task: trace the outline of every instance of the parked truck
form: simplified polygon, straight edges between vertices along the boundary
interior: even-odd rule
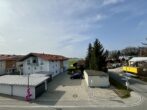
[[[131,73],[136,75],[147,76],[147,57],[135,57],[131,59],[130,59],[127,66],[123,66],[122,70],[125,72]]]

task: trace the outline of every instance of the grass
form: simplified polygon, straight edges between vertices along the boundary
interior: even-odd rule
[[[68,69],[75,69],[75,67],[73,67],[73,64],[77,62],[79,59],[77,58],[72,58],[68,60]]]
[[[71,75],[76,72],[79,72],[79,70],[74,67],[73,64],[80,60],[79,58],[70,58],[68,61],[68,67],[67,74]]]
[[[109,79],[111,84],[115,87],[115,90],[114,90],[117,95],[122,98],[126,98],[130,97],[130,94],[131,90],[129,90],[131,89],[127,90],[126,86],[125,86],[117,81],[111,78]]]

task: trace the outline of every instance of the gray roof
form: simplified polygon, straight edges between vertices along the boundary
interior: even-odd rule
[[[5,76],[0,76],[0,84],[7,85],[20,85],[24,86],[28,85],[28,76],[26,75],[3,75]],[[49,78],[45,76],[38,77],[34,76],[32,76],[30,75],[29,80],[29,85],[32,86],[36,86],[40,84]]]
[[[88,75],[89,76],[108,76],[108,74],[104,72],[100,71],[92,70],[85,70],[85,71]]]
[[[134,62],[138,62],[141,61],[139,62],[143,61],[147,61],[147,57],[134,57],[128,61]]]

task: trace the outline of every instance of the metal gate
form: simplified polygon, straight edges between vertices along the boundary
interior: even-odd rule
[[[44,91],[45,93],[45,82],[44,82],[39,85],[35,87],[35,98],[39,97]]]

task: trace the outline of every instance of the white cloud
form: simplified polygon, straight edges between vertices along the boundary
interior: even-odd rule
[[[106,16],[101,14],[97,14],[95,18],[96,21],[100,21],[105,19],[106,17]]]
[[[23,43],[24,39],[23,41],[23,38],[20,38],[16,39],[16,42],[19,43]]]
[[[1,36],[1,33],[0,36],[0,46],[4,47],[5,45],[6,47],[6,43],[5,38]],[[1,49],[2,49],[2,48],[1,47]]]
[[[0,44],[5,42],[5,39],[4,38],[0,36]]]
[[[79,54],[75,55],[74,52],[77,51],[78,45],[79,43],[88,41],[91,38],[85,34],[96,22],[101,20],[104,18],[103,14],[97,14],[97,12],[91,11],[90,13],[87,11],[97,8],[97,6],[101,4],[98,2],[92,2],[89,0],[84,1],[84,2],[81,0],[77,0],[73,2],[73,0],[65,0],[64,2],[53,0],[45,1],[45,2],[38,0],[35,2],[28,0],[13,1],[9,0],[5,1],[0,0],[0,32],[2,32],[7,42],[7,48],[3,48],[0,52],[8,52],[5,50],[9,50],[9,52],[17,54],[25,54],[28,52],[39,52],[52,53],[61,54],[69,56],[79,56],[84,53],[80,50],[78,50]],[[1,37],[0,39],[0,43],[4,42]],[[83,46],[82,44],[81,47]]]
[[[125,0],[103,0],[103,5],[107,5],[116,4],[120,2],[123,2]]]

